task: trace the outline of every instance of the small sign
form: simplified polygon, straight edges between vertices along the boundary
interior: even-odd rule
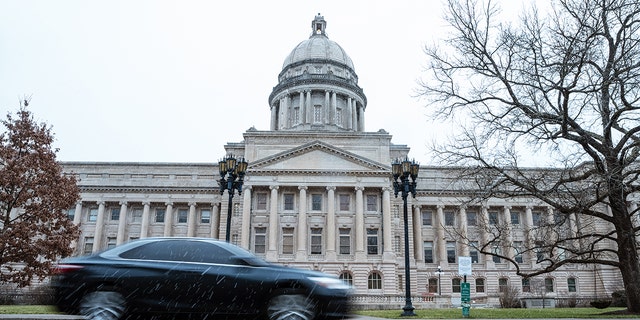
[[[462,282],[464,283],[461,283],[461,301],[464,305],[465,302],[468,303],[470,302],[470,283],[466,282]]]
[[[472,261],[471,257],[466,257],[460,256],[459,258],[458,256],[459,266],[459,273],[460,275],[471,276],[472,274]]]

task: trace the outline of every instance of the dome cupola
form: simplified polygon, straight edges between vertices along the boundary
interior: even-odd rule
[[[357,131],[364,131],[364,111],[366,107],[366,97],[362,89],[358,85],[358,78],[352,61],[343,48],[335,42],[329,39],[326,31],[327,23],[322,15],[318,14],[311,23],[312,31],[309,39],[300,42],[285,59],[282,69],[278,77],[278,84],[274,87],[269,99],[269,104],[271,108],[271,130],[302,130]]]

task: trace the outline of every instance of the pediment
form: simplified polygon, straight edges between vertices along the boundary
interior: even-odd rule
[[[326,173],[335,172],[348,172],[371,173],[388,172],[390,168],[374,161],[365,158],[355,154],[319,141],[315,141],[277,154],[260,160],[255,161],[249,166],[249,170],[254,171],[267,171],[271,172],[275,171],[284,172],[322,172]]]

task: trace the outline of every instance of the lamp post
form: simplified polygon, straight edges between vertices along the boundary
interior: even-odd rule
[[[416,191],[417,179],[419,168],[419,164],[406,158],[403,160],[397,160],[392,163],[393,184],[395,197],[401,192],[404,205],[404,234],[405,278],[405,287],[406,291],[405,300],[406,304],[403,308],[404,312],[400,316],[417,316],[413,311],[414,307],[412,306],[410,284],[409,246],[408,233],[408,217],[407,198],[410,193],[415,199]]]
[[[436,272],[438,275],[438,292],[441,297],[441,278],[442,270],[440,266],[438,266]]]
[[[220,195],[223,195],[225,190],[227,190],[229,195],[228,202],[228,212],[226,224],[226,233],[225,238],[226,242],[230,242],[230,234],[232,210],[232,201],[234,194],[234,190],[237,190],[239,195],[241,194],[242,190],[243,181],[248,165],[247,161],[241,157],[237,159],[232,155],[227,155],[217,163],[219,166],[220,180],[218,180]]]

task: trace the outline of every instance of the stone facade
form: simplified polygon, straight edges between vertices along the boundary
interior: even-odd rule
[[[156,236],[176,236],[225,238],[227,214],[231,212],[231,241],[270,261],[295,267],[318,270],[337,275],[352,283],[361,302],[403,304],[404,284],[403,201],[395,197],[391,180],[391,161],[408,156],[409,146],[391,143],[392,136],[383,130],[376,132],[365,132],[366,97],[358,84],[353,64],[342,48],[325,35],[326,21],[319,14],[312,22],[312,36],[298,45],[287,58],[269,100],[271,122],[269,131],[250,129],[243,134],[243,141],[225,145],[226,152],[246,158],[249,164],[242,195],[235,194],[229,211],[228,194],[219,195],[217,164],[177,163],[130,163],[64,162],[65,171],[79,177],[82,201],[68,211],[83,232],[75,248],[77,254],[92,253],[133,239]],[[519,288],[523,296],[535,296],[535,284],[523,282],[511,264],[480,255],[456,239],[455,232],[460,231],[481,241],[487,237],[476,225],[476,221],[510,221],[511,244],[498,249],[521,261],[520,267],[527,271],[536,267],[536,256],[520,254],[513,249],[526,240],[527,232],[542,219],[553,219],[553,210],[531,199],[492,199],[478,206],[464,205],[465,195],[449,168],[421,166],[416,199],[409,199],[409,222],[411,289],[415,296],[414,304],[450,305],[459,302],[461,278],[458,274],[458,256],[472,256],[473,275],[467,279],[471,284],[472,299],[477,303],[496,304],[498,291],[507,285]],[[540,277],[548,297],[603,296],[623,287],[618,271],[607,267],[573,266]],[[575,215],[567,230],[577,227]],[[435,274],[438,266],[444,272]]]

